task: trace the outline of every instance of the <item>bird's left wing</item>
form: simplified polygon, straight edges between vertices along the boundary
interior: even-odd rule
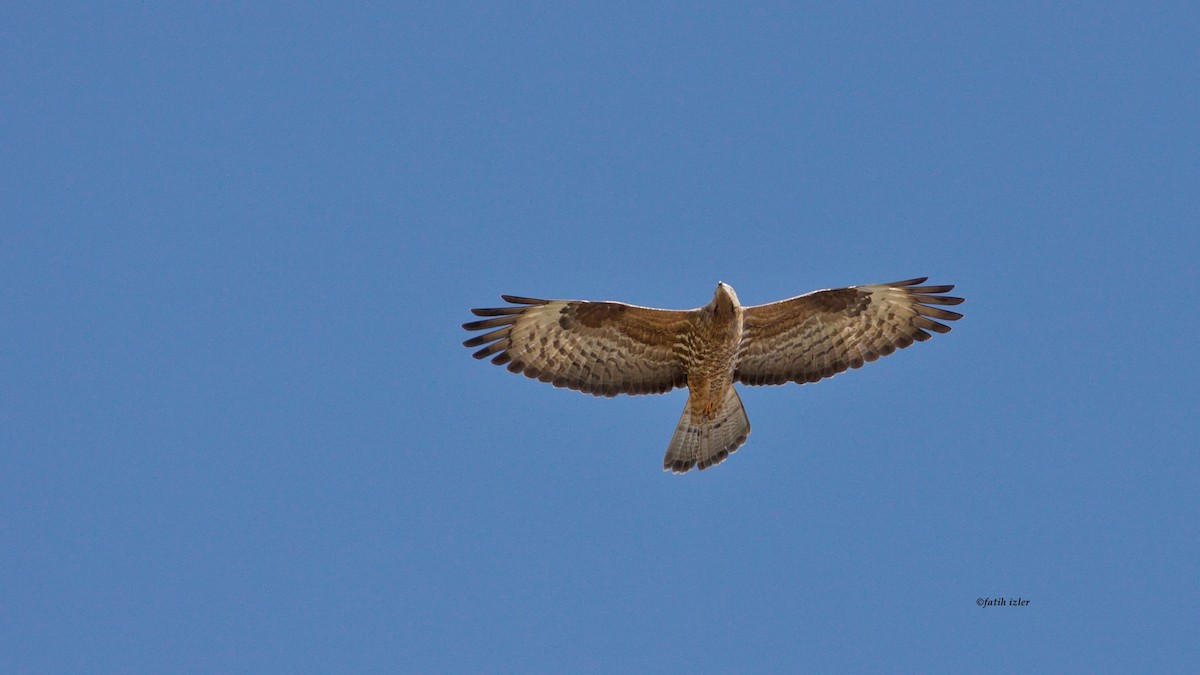
[[[953,289],[953,285],[921,286],[926,277],[897,282],[818,291],[779,302],[746,308],[740,357],[735,374],[736,381],[751,385],[815,382],[869,362],[932,336],[927,331],[946,333],[950,327],[936,320],[953,321],[960,319],[962,314],[931,305],[958,305],[963,298],[942,295]]]
[[[484,346],[472,355],[479,360],[493,355],[492,362],[541,381],[599,396],[661,393],[686,383],[686,370],[681,354],[684,337],[697,319],[695,312],[655,309],[614,302],[545,300],[502,295],[512,306],[471,310],[476,316],[496,317],[464,324],[466,330],[490,330],[463,342],[466,347]]]

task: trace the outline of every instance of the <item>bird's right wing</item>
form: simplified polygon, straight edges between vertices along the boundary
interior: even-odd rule
[[[480,359],[494,355],[492,362],[541,381],[599,396],[661,393],[686,384],[686,370],[681,354],[683,337],[696,321],[696,312],[655,309],[612,302],[545,300],[503,295],[501,299],[514,304],[506,307],[471,310],[476,316],[496,317],[462,324],[469,331],[495,329],[467,340],[463,344],[468,347],[484,346],[472,355]]]

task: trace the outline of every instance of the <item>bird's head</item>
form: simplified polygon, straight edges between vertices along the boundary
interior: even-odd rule
[[[734,289],[729,285],[719,281],[712,303],[716,311],[722,314],[733,313],[734,309],[740,307],[740,303]]]

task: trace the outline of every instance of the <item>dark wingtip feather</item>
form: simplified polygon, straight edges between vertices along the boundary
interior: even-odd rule
[[[921,305],[916,305],[916,309],[918,314],[936,319],[952,321],[957,321],[964,316],[960,313],[933,307],[929,307]]]
[[[467,330],[479,330],[509,325],[515,323],[519,320],[520,316],[502,316],[500,317],[470,322],[462,324],[462,327]]]
[[[957,305],[964,302],[964,298],[949,296],[915,294],[911,296],[916,302],[933,305]]]
[[[508,336],[510,328],[506,327],[489,333],[478,335],[463,342],[464,347],[473,347],[502,339]]]
[[[917,316],[912,319],[912,323],[920,328],[940,333],[947,333],[952,329],[946,325],[922,316]]]
[[[500,296],[503,300],[514,304],[527,305],[544,305],[549,303],[549,300],[531,298],[504,294]]]
[[[524,311],[525,307],[503,307],[499,308],[472,308],[470,311],[477,316],[495,316],[518,315]]]
[[[473,353],[473,357],[477,359],[482,359],[493,354],[504,351],[506,348],[506,340],[500,340],[489,345]]]

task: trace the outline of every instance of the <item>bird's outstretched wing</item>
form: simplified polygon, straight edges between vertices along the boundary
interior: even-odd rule
[[[464,324],[466,330],[493,330],[464,341],[466,347],[484,346],[472,355],[480,359],[492,356],[492,364],[507,364],[507,369],[546,382],[599,396],[661,393],[686,384],[686,370],[680,354],[684,336],[695,322],[695,312],[654,309],[613,302],[545,300],[502,295],[513,306],[471,310],[478,317],[496,317]]]
[[[775,303],[745,308],[741,353],[735,376],[737,381],[750,385],[814,382],[872,361],[932,336],[928,331],[946,333],[950,327],[936,320],[951,321],[960,319],[963,315],[931,305],[958,305],[963,298],[941,295],[953,289],[953,285],[921,286],[926,277],[896,282],[817,291]]]

